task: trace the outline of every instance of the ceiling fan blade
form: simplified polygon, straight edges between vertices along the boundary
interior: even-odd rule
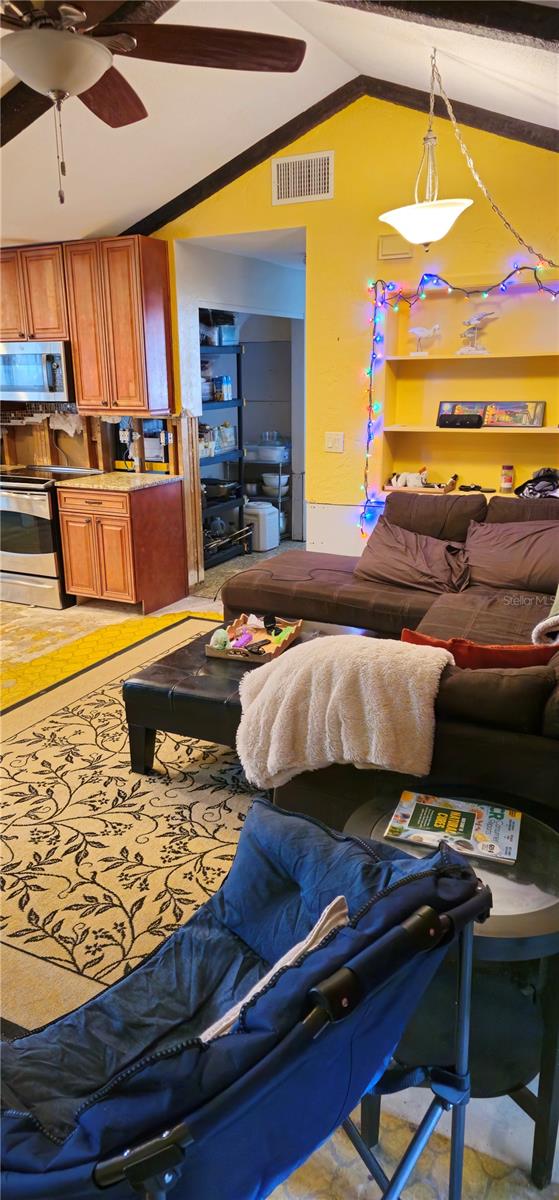
[[[1,107],[2,120],[0,124],[0,145],[5,145],[52,107],[52,101],[47,97],[35,91],[22,82],[18,82],[7,92],[2,96]]]
[[[80,94],[79,98],[92,113],[112,128],[119,128],[139,121],[147,117],[148,113],[140,98],[124,77],[112,66],[95,85]]]
[[[130,34],[136,39],[137,47],[129,53],[132,57],[173,64],[267,72],[294,72],[301,66],[306,50],[306,43],[298,39],[239,30],[180,25],[152,25],[112,22],[96,26],[93,37],[109,37],[121,31]]]

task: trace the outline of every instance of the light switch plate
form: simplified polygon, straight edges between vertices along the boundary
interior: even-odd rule
[[[325,450],[329,452],[343,453],[344,449],[344,432],[327,432],[325,435]]]

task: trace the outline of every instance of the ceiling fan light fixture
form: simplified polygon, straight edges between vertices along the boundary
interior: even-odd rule
[[[0,57],[17,77],[34,90],[45,95],[78,95],[94,85],[112,65],[113,57],[109,49],[98,40],[58,29],[42,28],[34,28],[4,36],[0,44]]]
[[[390,225],[411,244],[422,244],[427,247],[431,243],[442,239],[450,230],[461,213],[473,203],[472,199],[459,198],[455,199],[424,201],[390,210],[380,215],[378,219]]]

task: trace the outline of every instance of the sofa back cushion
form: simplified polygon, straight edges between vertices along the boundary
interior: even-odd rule
[[[452,542],[465,542],[470,521],[482,522],[485,518],[487,506],[484,494],[460,495],[442,494],[422,495],[401,490],[389,493],[385,507],[385,516],[392,524],[409,531]]]
[[[487,523],[500,523],[534,521],[559,521],[559,498],[542,498],[538,499],[520,498],[511,498],[500,496],[493,496],[489,501],[485,519]],[[473,520],[480,520],[474,516]]]
[[[533,520],[529,521],[496,523],[471,523],[466,540],[466,548],[471,576],[471,583],[490,587],[516,589],[551,594],[555,593],[559,580],[559,521]]]
[[[384,515],[378,522],[370,537],[354,572],[357,577],[376,583],[395,584],[434,593],[457,592],[468,586],[469,570],[464,548],[461,543],[452,543],[407,530],[391,523]]]
[[[554,735],[551,731],[544,730],[544,713],[555,688],[555,673],[550,666],[535,666],[516,669],[497,668],[475,670],[447,667],[443,673],[436,703],[436,715],[438,720],[463,722],[491,726],[520,733]]]

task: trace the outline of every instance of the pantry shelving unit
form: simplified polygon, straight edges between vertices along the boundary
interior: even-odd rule
[[[244,464],[242,358],[244,351],[242,343],[237,345],[200,346],[201,361],[229,356],[234,357],[236,366],[236,398],[219,401],[204,401],[202,405],[203,418],[207,418],[210,424],[213,416],[233,409],[237,410],[237,448],[213,455],[200,457],[200,468],[224,464],[236,464],[237,476],[236,494],[228,498],[202,501],[202,522],[205,529],[209,530],[210,519],[237,511],[237,529],[228,535],[214,535],[212,542],[204,538],[204,565],[206,569],[250,551],[252,547],[252,529],[244,526]],[[225,474],[229,479],[229,466]]]
[[[502,463],[514,463],[517,484],[530,477],[539,467],[556,464],[559,456],[559,304],[552,304],[548,295],[524,284],[512,284],[505,293],[491,293],[490,299],[467,299],[457,291],[426,284],[425,299],[411,309],[400,302],[398,314],[387,310],[382,330],[384,341],[375,377],[375,399],[381,403],[381,418],[373,449],[371,479],[379,496],[393,472],[415,471],[427,466],[429,482],[446,482],[456,471],[459,484],[472,483],[498,490]],[[438,428],[436,422],[440,402],[494,403],[500,401],[545,401],[543,427]],[[458,354],[465,320],[481,310],[495,314],[482,331],[481,341],[487,353]],[[426,354],[410,353],[414,340],[409,329],[416,324],[439,325],[440,333]],[[480,280],[464,277],[456,281],[457,286],[478,287]]]
[[[275,462],[268,459],[249,458],[245,460],[247,464],[264,468],[264,473],[274,474],[277,470],[277,489],[274,495],[264,492],[262,484],[258,491],[249,496],[249,500],[264,500],[277,506],[279,515],[280,541],[290,537],[290,527],[287,521],[285,530],[281,532],[281,523],[282,513],[291,506],[291,495],[288,487],[286,492],[282,494],[281,476],[286,473],[286,468],[289,468],[289,474],[291,479],[290,455],[285,461]]]

